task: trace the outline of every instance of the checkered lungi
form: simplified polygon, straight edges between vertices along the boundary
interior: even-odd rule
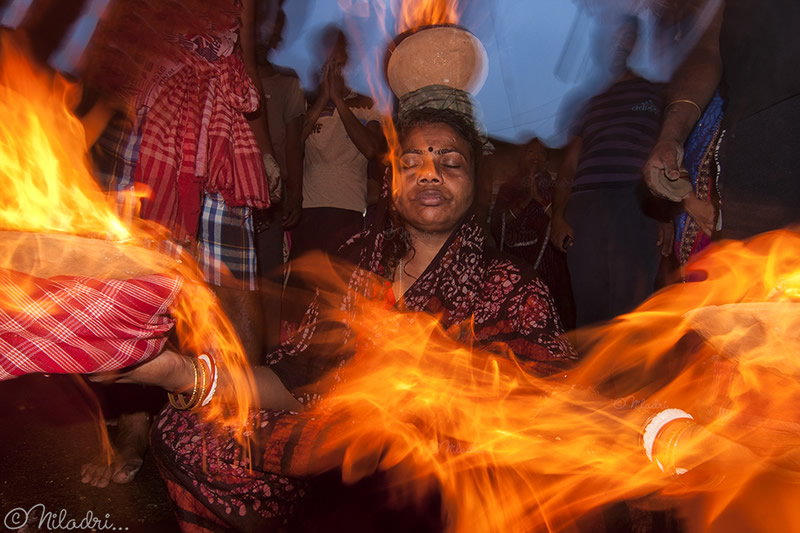
[[[161,352],[175,321],[168,314],[168,309],[183,286],[181,277],[157,274],[128,279],[106,279],[78,276],[61,276],[45,279],[6,269],[0,269],[0,291],[4,297],[0,303],[0,380],[31,373],[90,373],[121,369],[143,361]]]
[[[228,207],[220,193],[206,193],[202,205],[198,234],[198,245],[197,260],[208,283],[215,285],[253,291],[257,289],[257,266],[252,211],[249,207]]]
[[[104,131],[90,150],[94,170],[94,174],[105,191],[121,193],[128,190],[133,186],[134,174],[137,161],[141,137],[135,129],[135,123],[122,112],[116,112],[109,121]],[[119,202],[124,202],[124,199],[120,198]]]
[[[257,283],[253,222],[250,208],[237,207],[231,208],[227,207],[221,193],[206,193],[201,210],[196,258],[208,283],[256,291]],[[129,120],[122,115],[113,119],[93,148],[92,152],[96,173],[105,189],[119,194],[119,202],[123,201],[123,194],[132,187],[141,135]],[[161,252],[171,255],[178,255],[174,248],[168,247]]]

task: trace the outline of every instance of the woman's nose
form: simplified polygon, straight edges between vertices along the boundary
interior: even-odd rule
[[[439,170],[433,161],[428,160],[424,163],[417,176],[418,183],[441,183],[441,178]]]

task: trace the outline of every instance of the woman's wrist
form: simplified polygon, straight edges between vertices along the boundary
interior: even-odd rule
[[[177,364],[170,378],[170,387],[165,387],[169,392],[178,393],[183,393],[191,390],[195,382],[196,375],[194,366],[189,356],[179,354]]]
[[[208,405],[214,396],[217,389],[219,375],[215,360],[212,355],[202,354],[197,357],[179,355],[175,366],[176,370],[173,383],[171,387],[164,386],[170,392],[168,395],[170,403],[177,409],[184,410],[190,410]]]

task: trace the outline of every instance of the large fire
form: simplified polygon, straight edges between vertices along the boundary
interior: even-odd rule
[[[221,311],[190,255],[165,244],[166,230],[134,218],[136,193],[130,191],[128,200],[118,207],[114,196],[103,192],[92,175],[88,160],[84,129],[72,113],[78,89],[59,75],[36,66],[11,34],[4,34],[2,40],[2,59],[0,77],[0,230],[1,268],[25,273],[43,279],[59,276],[85,276],[104,279],[133,278],[155,273],[169,275],[181,281],[182,289],[169,311],[175,322],[180,351],[196,354],[212,351],[231,376],[239,391],[231,406],[225,406],[231,399],[215,402],[203,413],[224,423],[244,423],[251,403],[251,377],[240,345],[232,327]],[[98,370],[121,370],[113,361],[98,364]],[[14,300],[7,294],[2,294],[5,308]],[[12,284],[7,290],[21,290]]]
[[[796,495],[800,428],[797,354],[800,350],[800,234],[784,231],[761,236],[748,243],[727,243],[702,256],[691,268],[707,275],[703,282],[672,286],[651,298],[636,311],[602,327],[575,336],[586,357],[574,371],[547,379],[535,378],[502,346],[479,350],[455,344],[427,315],[400,315],[375,307],[358,314],[355,325],[362,337],[374,340],[347,365],[346,380],[338,384],[319,408],[349,415],[347,427],[325,442],[326,448],[346,450],[342,467],[346,480],[355,480],[383,468],[401,493],[421,495],[434,488],[441,491],[446,524],[451,531],[566,531],[591,518],[593,512],[614,501],[637,498],[643,508],[678,505],[695,531],[735,529],[751,531],[800,530],[800,516],[790,504]],[[140,247],[160,241],[162,234],[125,221],[97,187],[85,163],[86,152],[80,123],[69,113],[69,85],[57,76],[36,71],[5,40],[0,106],[0,185],[3,194],[0,215],[1,229],[32,233],[43,232],[102,238],[109,246]],[[203,414],[224,424],[243,421],[249,408],[251,382],[235,334],[188,256],[177,259],[158,254],[159,260],[149,266],[162,272],[165,264],[184,281],[184,290],[172,309],[183,351],[197,353],[212,349],[243,382],[231,413],[221,407],[228,399],[217,400]],[[638,438],[648,414],[666,407],[684,408],[707,428],[675,443],[674,464],[690,471],[676,478],[647,461]],[[448,9],[409,13],[401,29],[453,21],[454,2],[405,5],[444,5]],[[396,146],[396,135],[387,131],[391,148]],[[766,497],[754,497],[767,486]]]
[[[107,237],[112,240],[123,241],[131,238],[133,232],[119,220],[114,205],[105,198],[87,168],[83,127],[69,110],[76,91],[62,76],[38,71],[23,54],[17,52],[9,38],[4,38],[2,46],[4,53],[0,86],[0,115],[3,119],[0,129],[0,167],[2,203],[0,207],[0,225],[4,229]]]
[[[330,433],[326,442],[327,450],[345,449],[343,476],[352,482],[379,470],[387,470],[400,501],[437,490],[442,494],[444,521],[449,531],[548,531],[593,530],[604,507],[625,499],[642,510],[674,508],[690,531],[799,531],[800,515],[789,508],[798,491],[800,460],[794,450],[800,442],[800,417],[792,407],[800,399],[799,372],[793,356],[800,351],[800,234],[783,230],[745,243],[726,243],[703,256],[689,268],[706,273],[704,282],[675,285],[657,294],[634,312],[603,326],[572,334],[584,358],[572,372],[543,380],[530,375],[506,349],[474,350],[451,342],[432,316],[400,316],[376,306],[358,314],[355,326],[364,338],[378,339],[357,354],[320,410],[346,414],[351,423]],[[669,461],[681,474],[665,473],[647,459],[640,441],[645,422],[651,414],[671,407],[685,409],[704,427],[673,441]],[[458,23],[457,2],[403,1],[398,16],[397,33],[437,24]],[[396,132],[387,120],[384,130],[389,147],[389,163],[396,169],[398,148]]]
[[[401,315],[375,305],[354,317],[359,337],[374,340],[359,351],[320,409],[350,421],[328,434],[325,449],[345,449],[343,471],[345,480],[355,481],[378,470],[386,470],[400,500],[422,496],[433,490],[440,490],[448,531],[568,531],[579,523],[590,530],[605,506],[625,499],[644,509],[676,508],[692,531],[752,531],[799,530],[800,516],[780,507],[797,495],[800,465],[800,416],[793,407],[800,398],[797,363],[791,359],[800,349],[797,275],[800,270],[800,234],[782,230],[745,243],[727,242],[690,267],[706,271],[704,282],[673,286],[658,293],[638,310],[598,329],[575,335],[587,356],[573,371],[546,379],[536,378],[502,346],[478,350],[455,343],[430,315]],[[666,408],[681,408],[693,414],[699,426],[674,441],[661,470],[646,458],[640,439],[647,417]],[[752,512],[772,504],[775,512],[750,522]],[[769,488],[769,501],[755,494]],[[335,468],[333,461],[320,467]]]

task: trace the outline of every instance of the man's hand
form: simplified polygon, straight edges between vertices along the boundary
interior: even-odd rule
[[[574,233],[572,228],[568,222],[563,217],[555,214],[552,219],[551,234],[550,236],[551,242],[556,249],[562,252],[566,252],[571,243],[574,239]]]
[[[288,229],[296,225],[300,220],[302,212],[302,195],[298,192],[292,192],[287,188],[286,193],[286,197],[282,205],[282,226],[284,229]]]
[[[715,220],[716,216],[714,206],[709,202],[700,199],[693,193],[684,199],[682,203],[685,210],[697,224],[700,230],[709,237],[715,229]]]
[[[683,148],[679,143],[669,140],[662,140],[657,143],[645,165],[643,171],[645,181],[652,192],[658,196],[669,200],[678,202],[687,197],[692,191],[691,181],[681,168],[684,152]]]
[[[662,221],[658,221],[657,239],[656,246],[660,247],[661,255],[665,257],[669,256],[672,251],[672,248],[674,244],[674,224],[672,220],[664,222]]]

